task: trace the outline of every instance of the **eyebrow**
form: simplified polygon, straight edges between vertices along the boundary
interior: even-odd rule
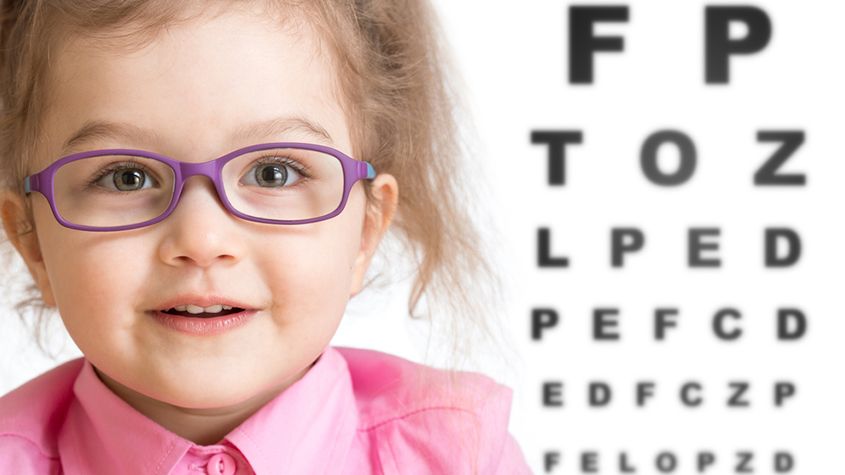
[[[99,140],[107,139],[128,140],[138,143],[151,144],[161,143],[161,136],[151,129],[146,129],[130,123],[99,120],[89,120],[70,137],[64,144],[61,152],[62,156],[68,155],[75,149]],[[235,129],[230,137],[230,142],[253,140],[297,132],[302,133],[314,139],[327,142],[332,146],[333,142],[331,135],[321,126],[305,117],[297,116],[286,117],[282,116],[241,126]]]

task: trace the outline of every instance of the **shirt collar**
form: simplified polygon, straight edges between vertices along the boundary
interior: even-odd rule
[[[355,436],[358,418],[350,374],[346,361],[335,348],[328,346],[307,373],[229,433],[223,440],[238,449],[257,474],[276,473],[328,473],[332,467],[342,466]],[[86,360],[74,385],[75,400],[69,410],[67,420],[59,437],[59,449],[63,460],[69,460],[71,465],[81,467],[80,473],[138,473],[167,475],[196,444],[169,431],[137,411],[113,393],[97,376],[90,362]]]

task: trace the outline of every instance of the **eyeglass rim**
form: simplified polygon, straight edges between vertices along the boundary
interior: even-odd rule
[[[203,175],[209,178],[214,185],[219,198],[229,212],[238,217],[248,221],[280,225],[295,225],[313,223],[329,219],[341,213],[345,207],[352,187],[358,180],[373,180],[376,176],[376,171],[370,162],[357,160],[332,147],[318,144],[299,142],[267,142],[240,148],[215,159],[199,163],[180,161],[168,156],[146,150],[121,148],[101,149],[79,152],[62,157],[39,172],[27,176],[24,180],[25,195],[30,196],[32,192],[38,192],[47,199],[53,215],[61,225],[71,229],[86,231],[105,232],[135,229],[152,225],[162,221],[168,217],[177,206],[186,180],[195,175]],[[226,196],[221,173],[225,164],[243,154],[273,148],[291,148],[322,152],[337,158],[342,165],[344,181],[343,194],[339,205],[331,212],[315,218],[295,220],[276,220],[256,217],[242,213],[233,207]],[[155,218],[137,224],[107,227],[101,227],[75,224],[64,219],[58,211],[54,197],[54,179],[57,169],[70,162],[101,155],[132,155],[157,160],[169,166],[174,171],[174,186],[172,198],[166,210]]]

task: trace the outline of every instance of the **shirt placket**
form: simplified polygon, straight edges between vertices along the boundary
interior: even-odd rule
[[[180,461],[176,468],[171,471],[171,475],[256,475],[249,464],[234,447],[226,445],[213,445],[211,446],[195,446],[190,448]]]

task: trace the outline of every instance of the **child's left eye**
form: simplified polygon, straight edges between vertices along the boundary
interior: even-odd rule
[[[256,185],[265,188],[279,188],[290,187],[299,181],[302,177],[300,168],[296,166],[296,161],[280,158],[266,158],[257,161],[255,166],[244,176],[241,183],[248,185]]]

